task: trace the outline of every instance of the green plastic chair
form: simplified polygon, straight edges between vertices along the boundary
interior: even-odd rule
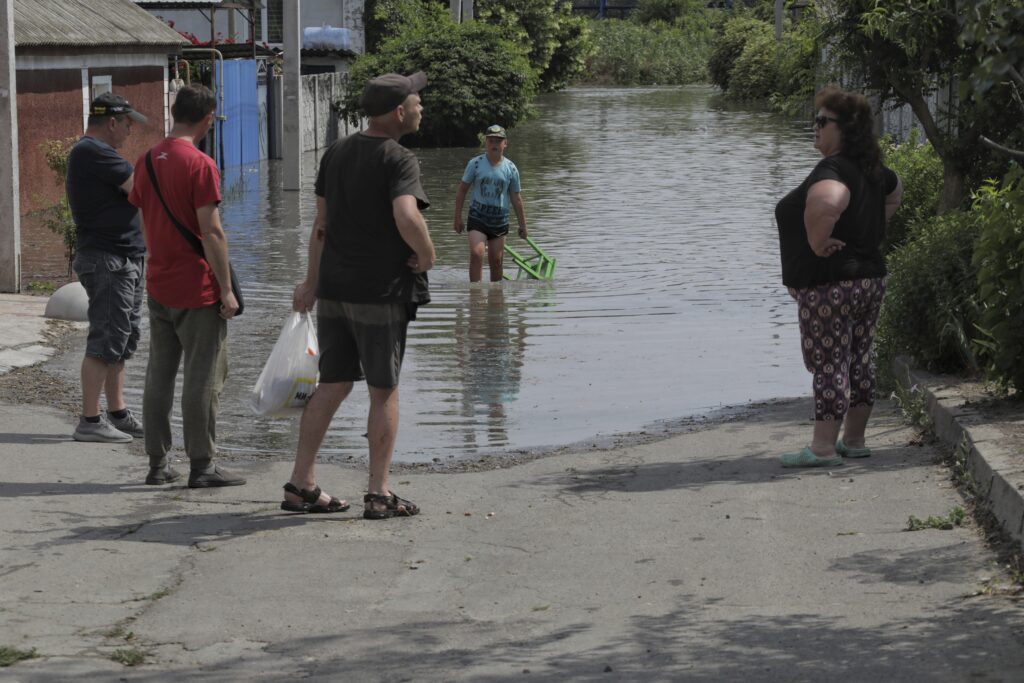
[[[533,250],[534,254],[530,256],[523,256],[506,243],[504,249],[518,267],[515,277],[511,277],[507,272],[502,275],[507,280],[531,279],[544,280],[552,280],[555,267],[556,260],[545,253],[529,236],[524,239]]]

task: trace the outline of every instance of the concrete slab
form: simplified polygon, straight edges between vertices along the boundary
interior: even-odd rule
[[[506,469],[476,472],[396,474],[393,487],[424,506],[422,516],[371,523],[353,512],[328,516],[281,515],[277,506],[290,463],[257,461],[242,466],[250,485],[217,491],[139,486],[146,463],[133,447],[70,442],[70,417],[39,407],[0,406],[1,546],[0,644],[37,649],[42,656],[4,670],[13,681],[98,680],[154,681],[186,676],[199,681],[350,678],[362,681],[504,681],[509,679],[595,681],[865,681],[1014,681],[1024,669],[1024,610],[1018,602],[990,593],[1003,575],[975,528],[903,532],[908,516],[942,515],[963,502],[930,448],[909,444],[912,434],[885,404],[868,434],[876,455],[830,471],[783,471],[775,457],[804,443],[809,435],[806,401],[767,406],[751,416],[643,445],[555,455]],[[333,494],[358,498],[365,471],[321,465],[318,477]],[[131,669],[111,662],[117,648],[144,652],[145,663]]]
[[[0,325],[4,331],[0,339],[0,375],[13,369],[34,365],[52,356],[54,351],[52,347],[44,343],[48,324],[43,315],[48,299],[44,297],[10,294],[0,294]]]

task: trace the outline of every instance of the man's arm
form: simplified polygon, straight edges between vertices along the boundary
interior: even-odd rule
[[[230,319],[238,309],[238,303],[231,286],[227,240],[221,223],[218,206],[215,202],[196,209],[196,213],[203,239],[204,254],[214,273],[219,285],[221,302],[220,315],[225,319]]]
[[[822,180],[813,184],[808,191],[805,207],[804,219],[809,245],[818,257],[828,257],[843,247],[845,243],[831,236],[836,223],[849,204],[850,194],[849,189],[841,182],[834,180]]]
[[[519,226],[518,233],[520,237],[525,239],[528,235],[527,221],[526,220],[524,206],[520,192],[510,192],[510,201],[515,211]]]
[[[409,267],[416,273],[426,272],[433,267],[435,260],[435,249],[429,234],[426,222],[418,208],[416,197],[407,194],[397,197],[392,201],[394,218],[400,234],[403,239],[415,253],[408,261]]]
[[[325,237],[327,207],[325,197],[316,196],[316,213],[309,241],[308,252],[307,274],[305,280],[296,286],[293,296],[293,311],[302,312],[311,310],[316,301],[316,295],[319,279],[319,270]]]
[[[131,194],[133,188],[134,182],[134,172],[118,187],[124,192],[126,196]]]
[[[463,181],[460,181],[455,200],[455,215],[453,225],[455,232],[461,234],[465,228],[462,219],[463,204],[471,185]]]

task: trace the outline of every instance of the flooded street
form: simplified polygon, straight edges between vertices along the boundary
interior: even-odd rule
[[[811,381],[800,360],[795,310],[781,283],[773,204],[804,177],[818,159],[808,128],[767,113],[722,108],[707,88],[575,89],[541,98],[539,117],[511,131],[507,155],[519,166],[531,236],[558,261],[554,280],[469,285],[467,240],[451,231],[454,196],[463,168],[476,149],[418,150],[431,209],[426,214],[438,251],[438,265],[430,274],[433,301],[413,324],[402,379],[402,418],[395,458],[406,463],[480,456],[499,451],[562,445],[644,428],[654,422],[704,413],[754,400],[805,395]],[[289,311],[292,287],[304,275],[306,247],[314,205],[312,182],[317,156],[310,154],[302,193],[283,192],[277,163],[226,172],[223,213],[233,260],[246,290],[247,312],[230,326],[231,371],[222,399],[219,441],[225,452],[292,458],[297,420],[257,418],[247,406],[249,393]],[[330,461],[365,457],[366,391],[359,385],[336,416],[323,452]],[[144,343],[125,381],[130,405],[140,406],[146,347]],[[509,244],[519,249],[514,218]]]

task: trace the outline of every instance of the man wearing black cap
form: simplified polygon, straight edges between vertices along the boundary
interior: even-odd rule
[[[297,311],[310,311],[317,300],[318,336],[320,348],[320,383],[303,414],[295,464],[280,507],[294,512],[342,512],[349,504],[320,491],[313,472],[316,456],[334,414],[355,383],[365,378],[371,395],[368,422],[369,482],[364,501],[364,519],[417,515],[420,508],[390,491],[387,479],[398,427],[398,383],[409,321],[415,319],[417,306],[430,302],[426,272],[434,265],[435,251],[421,210],[430,206],[420,182],[418,161],[413,153],[398,143],[401,136],[418,131],[423,109],[419,93],[428,80],[422,71],[412,75],[386,74],[368,81],[359,104],[369,119],[368,129],[335,142],[322,157],[315,187],[317,210],[309,245],[307,276],[295,289],[292,307]]]
[[[108,92],[91,101],[86,133],[74,146],[69,154],[66,188],[69,205],[76,227],[77,247],[73,267],[88,296],[89,332],[81,371],[82,393],[82,414],[73,436],[74,440],[97,442],[129,442],[143,433],[140,422],[125,405],[123,393],[124,363],[136,350],[140,334],[140,311],[143,294],[143,264],[145,248],[137,209],[126,199],[133,186],[133,166],[116,152],[130,135],[133,123],[146,123],[147,119],[136,111],[123,97]],[[105,415],[100,412],[100,393],[106,394],[107,411]]]

